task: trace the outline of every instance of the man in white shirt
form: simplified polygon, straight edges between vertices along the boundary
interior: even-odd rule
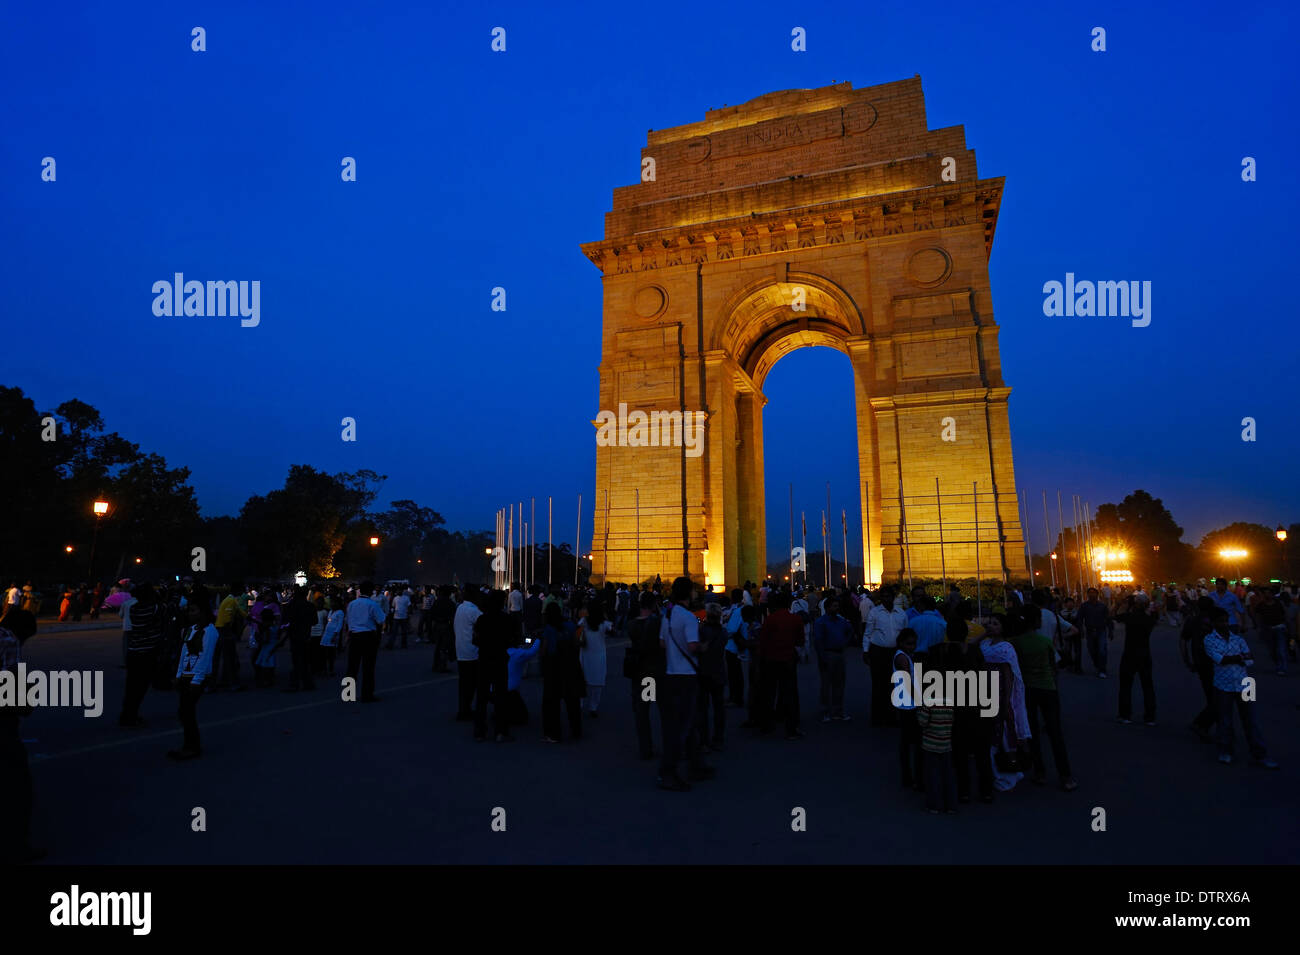
[[[411,603],[411,598],[408,593],[402,592],[392,599],[393,616],[389,631],[389,638],[386,644],[386,649],[393,649],[397,636],[401,635],[401,645],[404,650],[408,647],[409,619]]]
[[[665,685],[658,694],[663,730],[663,758],[658,782],[661,788],[673,791],[688,791],[691,785],[679,774],[679,764],[684,754],[691,779],[700,780],[712,778],[716,772],[705,764],[699,751],[698,736],[695,732],[696,700],[698,685],[699,620],[690,610],[695,587],[688,577],[679,577],[673,583],[671,590],[672,603],[666,624],[660,631],[660,643],[666,652]]]
[[[897,724],[897,713],[891,703],[893,658],[896,650],[898,634],[908,625],[906,611],[899,606],[900,600],[892,589],[887,588],[882,591],[880,604],[872,608],[867,615],[863,641],[863,658],[870,668],[871,688],[871,725],[875,727],[889,727]]]
[[[521,636],[523,635],[523,620],[524,596],[520,583],[517,581],[512,583],[512,588],[508,595],[508,613],[517,633]]]
[[[384,612],[371,597],[374,591],[373,583],[366,581],[359,588],[359,596],[346,606],[345,616],[349,634],[348,653],[348,676],[355,682],[359,669],[363,669],[360,700],[365,704],[380,699],[374,694],[375,676],[375,666],[380,645],[380,634],[385,618]]]
[[[131,584],[130,580],[124,579],[118,584],[128,595],[118,608],[119,615],[123,623],[122,631],[123,665],[124,669],[128,658],[129,634],[131,630],[130,607],[137,602],[136,598],[130,594]]]
[[[478,648],[473,644],[474,624],[482,613],[478,603],[480,598],[477,586],[468,583],[463,590],[463,598],[457,609],[453,620],[458,672],[458,710],[456,716],[457,721],[469,721],[474,719],[474,700],[478,677]]]

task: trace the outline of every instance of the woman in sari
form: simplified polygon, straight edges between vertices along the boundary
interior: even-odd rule
[[[1015,625],[1008,618],[995,616],[985,622],[986,634],[979,646],[986,664],[997,669],[999,676],[999,718],[993,734],[994,766],[994,784],[999,791],[1009,791],[1023,778],[1023,773],[1017,770],[1005,771],[999,764],[998,753],[1002,754],[1003,766],[1009,758],[1026,749],[1030,733],[1025,700],[1025,689],[1014,647],[1009,641],[1008,624]]]

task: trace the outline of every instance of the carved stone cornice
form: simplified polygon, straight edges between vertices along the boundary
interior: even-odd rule
[[[797,209],[775,211],[660,230],[582,244],[583,252],[603,274],[622,274],[768,254],[792,253],[802,249],[937,229],[978,224],[983,226],[986,250],[989,255],[1005,178],[1000,177],[976,182],[962,182],[842,200]]]

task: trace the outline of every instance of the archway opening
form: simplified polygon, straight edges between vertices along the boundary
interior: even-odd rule
[[[827,583],[854,586],[863,581],[862,502],[854,373],[847,355],[822,343],[793,341],[793,347],[775,360],[761,386],[768,403],[763,408],[764,475],[767,567],[772,579],[822,587]],[[792,570],[791,548],[803,548],[802,555],[796,550]],[[822,515],[825,519],[826,541],[823,545]],[[801,556],[804,565],[802,574],[797,564]]]

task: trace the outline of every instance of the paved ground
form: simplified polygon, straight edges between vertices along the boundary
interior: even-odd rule
[[[1086,864],[1296,863],[1300,858],[1294,799],[1300,777],[1300,667],[1282,679],[1258,667],[1260,717],[1280,772],[1215,762],[1216,748],[1198,743],[1185,726],[1201,705],[1198,681],[1178,663],[1175,632],[1161,627],[1154,636],[1160,726],[1116,724],[1117,680],[1062,676],[1067,744],[1081,788],[1071,794],[1025,782],[990,805],[969,804],[955,817],[931,817],[898,785],[895,735],[866,725],[867,673],[857,657],[849,662],[850,723],[815,721],[816,667],[800,667],[806,738],[795,743],[730,729],[727,751],[713,757],[719,776],[681,795],[654,787],[654,764],[637,760],[626,680],[611,676],[601,714],[579,744],[545,745],[539,738],[540,681],[523,686],[533,719],[513,744],[474,744],[469,724],[454,722],[455,678],[430,674],[430,648],[380,652],[379,704],[343,704],[336,689],[294,694],[265,690],[205,695],[199,709],[205,756],[180,765],[163,758],[180,740],[173,695],[150,691],[141,710],[149,727],[124,731],[115,724],[122,691],[119,632],[105,630],[39,634],[26,647],[28,666],[49,669],[104,668],[107,700],[103,717],[86,720],[79,711],[40,710],[23,724],[37,788],[36,841],[50,849],[49,863],[1047,863]],[[191,832],[191,809],[206,808],[208,832]],[[1099,805],[1107,811],[1108,831],[1093,832],[1091,810]],[[791,809],[807,809],[807,832],[791,832]],[[507,832],[490,831],[492,808],[506,808]],[[610,649],[609,673],[621,673],[622,649]],[[281,653],[280,686],[286,683],[287,653]],[[1268,655],[1251,637],[1259,661]],[[1121,639],[1111,645],[1115,669]]]

